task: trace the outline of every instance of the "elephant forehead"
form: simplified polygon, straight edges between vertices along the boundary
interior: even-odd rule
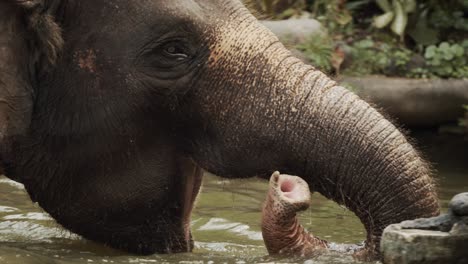
[[[239,13],[233,14],[230,18],[226,19],[216,18],[216,27],[213,28],[209,38],[210,44],[210,49],[209,66],[212,67],[216,66],[221,60],[232,60],[241,62],[245,62],[249,58],[254,58],[256,54],[259,55],[265,55],[261,53],[271,44],[278,41],[277,37],[258,22],[251,14],[244,10],[244,12],[239,11]],[[241,65],[245,67],[245,63],[232,63],[231,66]]]
[[[154,26],[165,26],[159,22],[165,22],[172,21],[178,23],[188,23],[196,25],[200,28],[205,28],[216,27],[219,20],[225,20],[235,14],[235,10],[241,9],[244,6],[237,0],[159,0],[157,1],[151,0],[131,1],[119,0],[117,1],[108,1],[106,9],[113,9],[106,11],[111,11],[115,14],[121,14],[132,21]],[[114,3],[122,2],[120,5]]]
[[[135,33],[132,38],[138,36],[138,34],[145,36],[151,31],[158,33],[165,30],[177,30],[180,25],[184,23],[189,23],[203,25],[209,20],[209,16],[222,13],[223,12],[206,2],[210,1],[178,0],[148,0],[130,1],[120,0],[106,1],[82,0],[79,5],[72,5],[68,7],[68,12],[67,16],[73,18],[73,22],[87,31],[98,29],[101,34],[106,36],[115,34],[125,38],[125,34]]]

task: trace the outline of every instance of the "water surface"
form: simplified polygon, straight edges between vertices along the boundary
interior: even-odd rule
[[[206,173],[204,177],[203,188],[198,198],[197,205],[192,218],[192,230],[197,245],[192,253],[165,255],[139,256],[129,255],[83,239],[62,229],[35,204],[31,202],[21,185],[2,177],[0,179],[0,263],[96,263],[269,263],[274,262],[305,263],[350,263],[352,258],[334,255],[325,256],[313,261],[298,258],[294,259],[277,259],[269,257],[263,243],[260,230],[260,216],[261,206],[266,194],[267,182],[259,179],[235,180],[226,180]],[[437,170],[441,205],[445,211],[447,203],[454,194],[468,190],[468,141],[464,141],[458,136],[444,136],[420,131],[417,136],[420,148]],[[364,230],[358,219],[349,211],[317,194],[312,194],[312,207],[300,215],[301,223],[318,236],[337,243],[358,243],[364,240]]]

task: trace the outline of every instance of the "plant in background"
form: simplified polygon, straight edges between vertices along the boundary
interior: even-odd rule
[[[405,75],[408,70],[408,65],[414,53],[406,48],[389,43],[386,42],[376,41],[370,38],[367,38],[362,40],[354,42],[348,49],[350,50],[351,62],[345,70],[344,72],[349,75],[358,75],[381,74],[392,76],[400,76]]]
[[[385,13],[381,15],[374,18],[373,25],[378,28],[383,28],[391,24],[391,30],[396,34],[403,40],[408,21],[408,14],[415,11],[417,4],[416,0],[393,0],[390,4],[389,0],[375,0],[378,5]]]
[[[381,74],[389,76],[401,76],[417,78],[468,78],[468,39],[460,44],[452,44],[445,42],[438,45],[431,45],[426,48],[424,52],[423,57],[412,51],[404,47],[385,42],[376,41],[370,38],[368,38],[355,42],[349,47],[352,60],[350,65],[345,69],[345,73],[349,75],[358,75]],[[418,67],[413,67],[410,62],[416,57],[421,59],[422,61]]]
[[[347,0],[317,0],[313,1],[309,1],[309,2],[313,17],[314,17],[319,21],[331,32],[340,33],[347,30],[349,31],[353,20],[350,9],[348,9]]]
[[[391,57],[392,58],[392,62],[395,68],[401,69],[405,69],[409,62],[411,58],[412,52],[406,49],[402,49],[400,50],[396,50]]]
[[[354,75],[382,74],[389,76],[402,76],[416,78],[468,78],[468,16],[468,0],[315,0],[244,0],[245,3],[263,17],[279,19],[303,16],[311,16],[320,21],[329,32],[331,37],[326,39],[318,38],[312,38],[307,42],[296,47],[318,68],[326,72],[334,72],[339,74],[341,67],[345,74]],[[371,23],[377,29],[389,28],[391,30],[369,30]],[[394,36],[398,35],[400,41]]]
[[[430,13],[428,19],[429,24],[434,28],[440,31],[444,30],[455,31],[459,30],[462,31],[468,31],[468,17],[465,15],[468,10],[468,1],[464,0],[431,0],[426,2],[421,9],[427,9]]]
[[[331,61],[333,53],[333,43],[330,38],[324,37],[311,37],[308,41],[302,44],[297,45],[296,47],[299,51],[303,52],[306,57],[310,60],[312,65],[313,65],[322,71],[326,72],[330,72],[332,69],[332,65]]]
[[[386,44],[378,45],[371,38],[367,38],[362,40],[355,42],[350,46],[351,54],[351,64],[346,70],[345,68],[345,73],[351,75],[366,75],[379,72],[382,72],[385,67],[390,63],[390,61],[387,55],[390,47]]]
[[[265,17],[269,19],[280,19],[289,18],[295,16],[300,16],[305,9],[306,5],[305,0],[245,0],[243,1],[249,9],[257,13],[261,17]]]
[[[468,78],[468,40],[466,40],[460,44],[451,44],[447,42],[443,42],[437,46],[435,45],[431,45],[426,48],[424,54],[428,68],[431,73],[436,76],[445,78],[449,77],[462,78]]]
[[[468,10],[468,1],[464,0],[426,0],[419,3],[416,10],[410,15],[407,33],[418,45],[433,45],[441,42],[450,40],[455,41],[462,41],[468,31],[468,18],[466,14]]]

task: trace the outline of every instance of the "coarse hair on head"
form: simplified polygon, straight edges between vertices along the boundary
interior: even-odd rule
[[[60,0],[9,0],[15,5],[19,7],[23,15],[26,28],[31,37],[27,39],[31,40],[32,51],[34,52],[33,59],[42,67],[50,66],[55,64],[59,56],[64,44],[61,27],[57,23],[53,14],[60,3]]]

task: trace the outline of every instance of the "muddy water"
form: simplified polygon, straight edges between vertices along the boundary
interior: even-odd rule
[[[267,182],[258,179],[238,180],[226,180],[210,175],[205,175],[203,188],[193,216],[192,229],[197,242],[193,253],[166,255],[156,255],[143,257],[130,255],[85,240],[58,227],[50,217],[30,201],[22,186],[3,177],[0,178],[0,263],[181,263],[234,263],[275,262],[304,263],[305,259],[276,259],[268,257],[261,238],[260,227],[260,211],[267,187]],[[454,136],[440,136],[424,133],[418,133],[418,141],[422,150],[434,164],[439,178],[441,203],[445,209],[449,200],[457,192],[468,191],[468,142]],[[365,238],[362,226],[352,213],[315,193],[312,197],[312,207],[300,216],[302,223],[320,237],[339,243],[359,243]],[[341,256],[331,255],[321,257],[316,263],[351,263],[351,258]]]

